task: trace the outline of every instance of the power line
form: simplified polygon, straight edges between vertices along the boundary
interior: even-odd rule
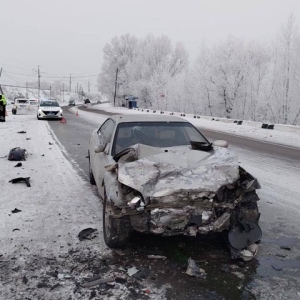
[[[5,84],[1,84],[1,86],[12,87],[24,88],[26,89],[26,86],[12,85]],[[40,88],[40,90],[50,90],[50,88]],[[31,87],[27,87],[29,89],[33,89],[38,90],[38,88]]]
[[[2,71],[5,73],[18,75],[30,77],[35,77],[35,75],[32,75],[21,73],[6,71]],[[77,78],[94,77],[99,76],[99,74],[92,74],[90,75],[84,75],[76,76],[72,76],[72,78]],[[64,78],[66,79],[70,76],[43,76],[43,78]]]

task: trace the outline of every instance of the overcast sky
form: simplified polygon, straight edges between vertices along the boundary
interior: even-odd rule
[[[101,71],[102,57],[102,50],[105,44],[114,37],[127,33],[142,37],[149,33],[156,35],[168,35],[174,43],[180,41],[184,43],[190,54],[191,60],[195,57],[202,41],[215,42],[230,35],[249,40],[269,41],[287,20],[288,16],[293,12],[298,25],[300,21],[300,0],[294,0],[126,0],[8,0],[1,0],[1,27],[0,67],[5,71],[35,75],[33,69],[40,65],[42,78],[48,76],[64,76],[69,74],[80,75],[92,75],[97,74]],[[10,77],[22,81],[20,75],[9,73]],[[2,75],[2,81],[10,79]]]

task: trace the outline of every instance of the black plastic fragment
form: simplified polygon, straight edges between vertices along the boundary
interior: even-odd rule
[[[13,167],[21,167],[22,165],[22,163],[20,162],[18,163]]]
[[[97,229],[91,228],[85,228],[87,229],[83,229],[78,235],[79,240],[82,241],[86,239],[90,240],[94,238],[91,234],[97,231]]]
[[[20,131],[17,133],[24,134],[27,132],[25,131]]]
[[[190,141],[191,146],[193,150],[209,151],[213,149],[212,144],[212,143],[201,142],[195,141]]]
[[[22,279],[22,282],[25,284],[27,284],[28,280],[26,276],[24,275]]]
[[[14,183],[25,182],[27,186],[27,187],[31,187],[31,186],[29,181],[30,177],[24,177],[26,178],[22,177],[17,177],[19,178],[15,178],[9,181],[10,182],[14,184]]]
[[[16,207],[15,209],[10,212],[14,213],[18,213],[22,211],[22,210],[17,209]]]

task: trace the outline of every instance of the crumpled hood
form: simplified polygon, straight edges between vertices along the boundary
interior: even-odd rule
[[[239,177],[239,169],[237,157],[235,152],[226,148],[214,147],[214,149],[208,152],[196,150],[192,150],[190,146],[184,146],[168,148],[156,148],[138,144],[133,146],[131,151],[125,155],[121,157],[118,163],[118,181],[140,192],[146,197],[161,197],[184,191],[198,192],[209,191],[215,193],[221,186],[235,182]]]

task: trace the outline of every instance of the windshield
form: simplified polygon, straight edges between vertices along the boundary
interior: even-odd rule
[[[54,101],[44,101],[40,103],[40,106],[53,107],[59,107],[59,106],[58,102]]]
[[[191,141],[210,144],[209,142],[193,125],[187,122],[134,122],[130,123],[122,123],[118,125],[113,143],[112,154],[113,156],[123,150],[131,146],[139,143],[140,144],[148,145],[154,147],[169,147],[185,145],[190,145]]]

